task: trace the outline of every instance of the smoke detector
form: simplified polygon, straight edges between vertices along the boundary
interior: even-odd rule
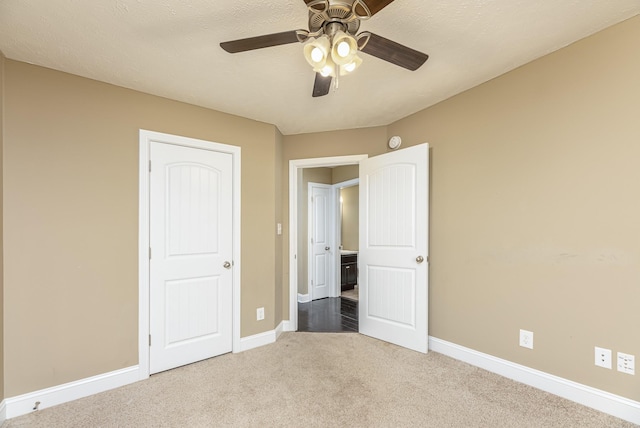
[[[388,144],[389,148],[394,150],[401,146],[401,137],[399,136],[392,136],[389,140]]]

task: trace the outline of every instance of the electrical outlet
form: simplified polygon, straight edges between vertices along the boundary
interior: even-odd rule
[[[617,352],[617,367],[618,371],[629,374],[634,375],[635,373],[635,359],[634,355]]]
[[[264,308],[265,307],[259,307],[261,308],[257,308],[257,321],[264,320],[265,315]]]
[[[605,348],[595,347],[595,365],[601,367],[609,369],[613,368],[612,367],[612,361],[611,363],[612,354],[611,350]]]
[[[519,345],[526,348],[533,349],[533,332],[521,329],[520,334]]]

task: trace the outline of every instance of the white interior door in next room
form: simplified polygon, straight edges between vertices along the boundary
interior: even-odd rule
[[[359,280],[359,331],[364,334],[421,352],[427,353],[428,262],[428,144],[423,144],[360,161],[360,189]]]
[[[232,223],[233,219],[232,188],[232,154],[156,142],[150,144],[151,171],[150,176],[150,244],[151,248],[150,271],[150,373],[155,373],[232,351]]]
[[[315,300],[328,297],[332,297],[335,293],[335,277],[333,273],[334,263],[334,223],[333,218],[335,214],[333,206],[333,191],[330,185],[315,183],[309,183],[308,192],[310,196],[309,217],[310,246],[309,269],[309,283],[311,299]]]

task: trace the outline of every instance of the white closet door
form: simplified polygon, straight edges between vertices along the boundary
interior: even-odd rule
[[[232,258],[232,154],[154,142],[150,146],[151,169],[150,176],[150,242],[151,246],[150,277],[150,372],[155,373],[232,351],[232,272],[230,265]]]

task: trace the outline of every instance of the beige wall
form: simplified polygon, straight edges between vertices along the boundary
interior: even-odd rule
[[[640,356],[640,309],[640,167],[640,128],[637,121],[640,110],[640,17],[636,17],[389,126],[389,135],[400,135],[407,146],[429,141],[431,145],[430,289],[429,332],[432,336],[639,401],[640,387],[637,377],[594,366],[594,346],[603,347]],[[518,347],[518,336],[520,328],[534,331],[534,351]]]
[[[353,179],[358,178],[359,176],[359,165],[345,165],[343,166],[339,166],[332,169],[332,184],[336,184]]]
[[[5,399],[4,388],[4,298],[4,248],[3,219],[4,215],[3,204],[3,187],[4,189],[3,176],[4,128],[3,129],[4,117],[4,79],[5,57],[0,50],[0,402]]]
[[[281,314],[275,315],[275,266],[282,256],[276,254],[275,214],[281,211],[278,162],[280,141],[274,126],[201,108],[6,59],[5,68],[4,148],[5,298],[4,330],[5,394],[10,397],[137,364],[138,271],[137,267],[138,211],[138,132],[140,128],[214,141],[242,147],[242,303],[242,337],[273,329]],[[255,321],[255,307],[265,306],[266,320]]]
[[[340,191],[340,196],[342,201],[341,220],[341,244],[343,250],[358,251],[359,249],[359,185],[342,188]]]
[[[359,238],[359,209],[358,211],[359,199],[358,192],[359,186],[352,186],[340,190],[340,195],[343,201],[342,205],[341,228],[341,244],[343,249],[352,250],[358,250],[359,246],[358,240]],[[359,177],[359,165],[347,165],[338,167],[332,169],[332,183],[336,184],[355,179]]]

